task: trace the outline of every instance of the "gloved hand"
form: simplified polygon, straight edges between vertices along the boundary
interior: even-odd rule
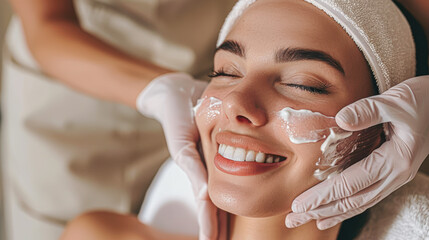
[[[196,199],[198,211],[198,220],[200,227],[200,240],[212,240],[217,239],[218,230],[217,225],[217,209],[211,201],[208,195],[207,188],[207,172],[198,152],[196,144],[200,138],[194,121],[193,110],[194,105],[206,87],[207,83],[195,80],[190,75],[183,73],[172,73],[163,75],[153,80],[139,95],[136,102],[138,110],[144,115],[155,119],[161,123],[165,134],[169,151],[173,159],[178,165],[187,175],[192,185]]]
[[[312,219],[317,219],[317,227],[322,230],[333,226],[344,220],[354,216],[373,206],[401,186],[413,179],[422,163],[429,153],[429,76],[423,76],[407,80],[379,95],[360,100],[343,108],[336,116],[336,122],[342,128],[349,131],[361,130],[380,123],[388,123],[389,135],[387,141],[367,157],[346,169],[342,173],[315,186],[306,191],[296,198],[292,205],[293,213],[288,214],[286,221],[286,227],[295,227],[307,222]]]

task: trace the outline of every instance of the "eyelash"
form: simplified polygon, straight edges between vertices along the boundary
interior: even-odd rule
[[[325,94],[325,95],[329,93],[326,89],[328,86],[322,86],[321,88],[317,88],[303,85],[295,84],[282,84],[290,87],[294,87],[299,89],[305,91],[315,94]]]
[[[283,85],[291,87],[294,87],[307,92],[314,94],[327,94],[329,93],[326,89],[329,87],[325,85],[320,88],[317,88],[304,85],[294,84],[281,84]],[[219,71],[213,70],[209,75],[208,73],[208,77],[213,78],[220,77],[222,76],[227,77],[238,78],[239,76],[234,75],[226,73],[223,69],[217,70]]]
[[[238,78],[238,76],[226,73],[223,68],[218,71],[214,70],[208,75],[208,77],[213,78],[219,77],[222,76],[236,78]]]

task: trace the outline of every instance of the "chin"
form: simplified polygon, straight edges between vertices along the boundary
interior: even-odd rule
[[[260,218],[269,217],[287,213],[291,211],[292,200],[285,196],[279,196],[278,191],[268,194],[262,190],[254,187],[239,187],[228,182],[209,182],[208,191],[212,201],[218,208],[235,215],[245,217]]]

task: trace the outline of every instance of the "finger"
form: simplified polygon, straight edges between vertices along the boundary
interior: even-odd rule
[[[195,196],[199,199],[208,199],[209,197],[207,191],[207,171],[202,161],[198,152],[195,147],[194,143],[190,142],[188,146],[183,147],[176,155],[174,159],[175,163],[183,170],[190,181]]]
[[[325,230],[329,228],[333,227],[338,224],[342,222],[347,219],[351,218],[365,211],[367,209],[356,209],[349,212],[336,216],[320,220],[316,220],[318,221],[316,223],[319,230]]]
[[[353,196],[347,198],[341,199],[318,208],[304,213],[292,213],[287,216],[286,223],[288,227],[297,227],[312,220],[318,220],[318,229],[323,230],[329,228],[337,224],[362,212],[378,203],[394,191],[401,186],[392,185],[392,179],[387,178],[387,179],[377,182],[377,183]]]
[[[345,107],[338,112],[336,116],[336,123],[342,128],[349,131],[358,131],[381,123],[392,122],[400,123],[405,121],[410,118],[416,117],[415,108],[410,105],[409,101],[405,101],[413,98],[413,92],[405,85],[401,87],[395,87],[380,95],[365,98],[355,102]]]
[[[316,209],[304,213],[290,214],[288,216],[288,225],[295,227],[297,227],[311,220],[321,220],[331,218],[338,216],[351,217],[359,213],[354,213],[356,212],[363,211],[373,206],[386,197],[390,193],[396,189],[391,187],[386,190],[386,185],[389,185],[388,181],[380,181],[369,188],[366,189],[353,196],[335,201],[325,205],[321,206]],[[339,222],[333,222],[331,226],[335,225]],[[347,218],[345,218],[337,218],[343,220]],[[381,190],[385,188],[385,191]]]
[[[298,227],[309,222],[313,220],[317,220],[317,225],[320,230],[324,230],[328,228],[332,227],[344,220],[352,217],[359,214],[379,202],[381,200],[378,198],[374,198],[370,201],[364,204],[349,209],[343,206],[349,205],[349,203],[355,201],[350,198],[346,198],[333,203],[328,204],[311,211],[304,213],[291,213],[286,216],[286,226],[289,228],[293,228]]]
[[[290,220],[293,221],[301,222],[308,219],[322,219],[344,214],[354,211],[361,208],[366,209],[370,207],[367,203],[378,202],[380,198],[377,191],[373,191],[380,188],[378,184],[374,186],[369,190],[362,193],[359,193],[354,196],[349,197],[341,199],[319,207],[313,210],[303,213],[292,215]]]
[[[374,206],[375,205],[383,199],[383,197],[378,197],[380,198],[375,198],[368,202],[365,206],[348,211],[341,214],[336,215],[329,217],[321,219],[317,219],[317,226],[319,230],[324,230],[332,227],[350,218],[354,217],[359,214]]]
[[[289,213],[286,217],[285,222],[285,226],[288,228],[295,228],[302,225],[307,223],[313,219],[311,215],[304,213]]]
[[[388,174],[388,169],[385,165],[385,157],[390,155],[385,152],[389,149],[389,144],[393,144],[388,142],[387,142],[379,148],[372,152],[369,156],[346,169],[339,174],[316,185],[304,192],[295,199],[292,204],[292,210],[296,213],[302,213],[316,208],[322,205],[351,196],[372,185]]]
[[[289,214],[286,219],[288,228],[294,227],[298,227],[308,222],[313,220],[317,220],[317,225],[320,230],[324,230],[328,228],[332,227],[344,220],[352,217],[361,213],[374,205],[379,202],[379,198],[374,198],[374,199],[360,207],[355,208],[345,211],[339,211],[337,210],[331,211],[331,209],[336,209],[336,204],[332,203],[327,206],[321,207],[321,208],[307,213],[297,214]]]
[[[213,240],[217,238],[218,227],[217,214],[217,209],[215,205],[209,200],[207,201],[198,201],[198,220],[200,227],[200,239],[202,239]]]

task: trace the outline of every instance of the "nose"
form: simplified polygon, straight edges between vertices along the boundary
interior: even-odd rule
[[[224,97],[222,107],[225,114],[228,119],[231,123],[243,125],[244,124],[249,126],[256,127],[264,126],[268,122],[267,114],[264,108],[259,100],[255,92],[250,89],[235,89],[226,96]]]

